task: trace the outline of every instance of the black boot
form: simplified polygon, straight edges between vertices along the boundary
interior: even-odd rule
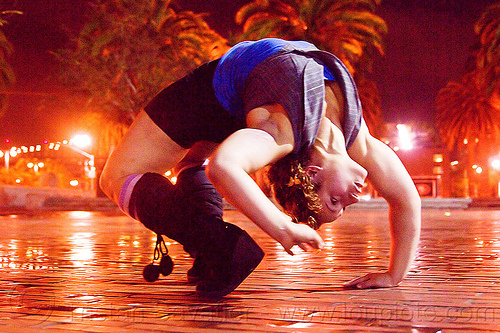
[[[223,211],[222,198],[205,176],[204,168],[200,166],[183,171],[178,177],[176,185],[171,184],[169,180],[158,174],[149,173],[142,176],[135,186],[130,202],[130,206],[136,212],[139,219],[145,226],[159,234],[163,234],[183,245],[188,252],[194,254],[195,258],[199,257],[206,269],[199,270],[199,281],[197,290],[202,296],[214,298],[224,296],[233,290],[249,275],[262,259],[263,252],[247,233],[236,226],[222,221],[222,215]],[[193,268],[190,273],[195,273],[198,268]]]
[[[204,269],[202,274],[206,274],[198,282],[196,290],[202,298],[218,299],[230,293],[240,285],[246,278],[258,265],[264,257],[264,252],[246,232],[233,225],[228,224],[228,234],[230,235],[229,246],[219,247],[220,252],[209,252],[204,259]]]
[[[208,259],[202,254],[194,255],[190,253],[191,257],[194,258],[193,264],[191,268],[187,272],[187,280],[188,284],[197,285],[202,279],[211,277],[211,271],[208,263]]]
[[[235,225],[224,222],[222,218],[223,212],[223,205],[222,198],[207,178],[203,167],[195,167],[183,171],[179,176],[176,185],[184,198],[183,202],[187,204],[190,214],[188,218],[194,228],[200,232],[196,236],[196,245],[194,251],[187,251],[194,254],[195,260],[192,267],[188,272],[188,282],[198,285],[197,290],[201,296],[215,298],[224,296],[236,288],[255,268],[263,258],[263,252],[248,234]],[[240,259],[241,253],[248,253],[247,261]]]
[[[198,222],[200,225],[207,226],[218,235],[217,239],[213,237],[208,238],[204,236],[199,237],[199,252],[193,255],[195,258],[193,266],[187,273],[188,283],[197,284],[197,291],[201,297],[215,299],[226,295],[231,292],[255,269],[262,259],[265,254],[247,233],[238,227],[232,224],[224,222],[220,217],[214,216],[199,218]]]

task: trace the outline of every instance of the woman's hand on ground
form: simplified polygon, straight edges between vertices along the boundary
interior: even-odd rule
[[[317,232],[308,226],[304,224],[299,224],[291,223],[285,233],[283,238],[280,242],[288,254],[293,255],[295,254],[292,251],[293,246],[298,245],[303,251],[308,251],[309,247],[316,249],[322,249],[324,246],[324,242]]]
[[[353,280],[344,284],[344,287],[349,288],[367,289],[368,288],[381,288],[394,287],[398,285],[398,283],[394,283],[392,278],[388,272],[382,273],[371,273],[359,278]]]

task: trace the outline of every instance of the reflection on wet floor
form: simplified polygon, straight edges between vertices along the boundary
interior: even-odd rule
[[[16,216],[1,217],[0,221],[3,225],[2,241],[0,245],[0,260],[3,267],[8,267],[12,269],[47,269],[70,268],[100,265],[105,262],[136,262],[141,261],[145,251],[144,247],[151,246],[153,236],[146,230],[142,230],[140,224],[131,230],[126,228],[139,223],[122,216],[107,217],[98,213],[84,212],[63,212],[46,214],[34,217]],[[112,221],[109,225],[106,221]]]
[[[396,332],[494,331],[500,326],[500,211],[460,210],[425,210],[423,214],[423,228],[419,253],[409,276],[399,288],[372,290],[344,290],[342,284],[360,275],[385,269],[388,262],[390,240],[385,211],[347,211],[339,221],[322,227],[320,231],[326,245],[323,251],[294,249],[295,255],[290,257],[282,248],[236,211],[226,211],[226,219],[241,226],[251,234],[266,252],[265,259],[252,275],[234,292],[220,302],[212,303],[198,299],[193,288],[185,282],[185,273],[193,262],[179,244],[167,239],[168,248],[175,264],[173,274],[149,285],[142,278],[142,268],[152,260],[156,236],[136,221],[121,215],[90,212],[55,212],[29,216],[18,215],[0,216],[1,231],[0,236],[0,319],[1,331],[21,331],[14,328],[24,327],[29,331],[65,331],[69,324],[72,330],[95,330],[142,331],[212,331],[221,330],[254,331],[257,326],[263,331],[283,332],[322,331],[329,329],[352,331],[366,330]]]

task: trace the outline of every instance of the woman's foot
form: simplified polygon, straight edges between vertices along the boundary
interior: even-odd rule
[[[206,267],[199,272],[204,272],[201,276],[196,274],[198,267],[191,273],[194,276],[200,276],[196,289],[199,295],[204,298],[215,299],[220,298],[234,291],[260,263],[264,256],[264,252],[246,232],[242,231],[239,235],[234,247],[228,256],[218,254],[205,262],[209,269]]]

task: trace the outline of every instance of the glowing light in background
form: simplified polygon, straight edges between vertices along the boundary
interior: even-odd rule
[[[71,139],[69,143],[79,148],[86,148],[92,145],[92,140],[90,136],[86,134],[77,134]]]
[[[165,178],[166,176],[175,186],[177,179],[177,177],[173,176],[172,172],[170,170],[164,173]]]
[[[77,219],[88,219],[92,216],[92,212],[86,211],[72,211],[67,214],[72,218]]]
[[[472,166],[472,167],[475,171],[476,173],[481,174],[483,172],[483,168],[475,164],[473,165]]]
[[[434,154],[433,157],[433,161],[436,163],[442,163],[443,161],[443,155],[441,154]]]
[[[363,201],[369,201],[371,199],[371,195],[369,194],[364,195],[360,196],[360,200]]]
[[[413,146],[411,138],[410,133],[406,125],[402,124],[399,124],[396,126],[398,130],[400,147],[398,148],[405,150],[409,150],[413,149],[414,146]]]
[[[492,168],[498,171],[500,171],[500,158],[496,158],[492,160],[491,163]]]

